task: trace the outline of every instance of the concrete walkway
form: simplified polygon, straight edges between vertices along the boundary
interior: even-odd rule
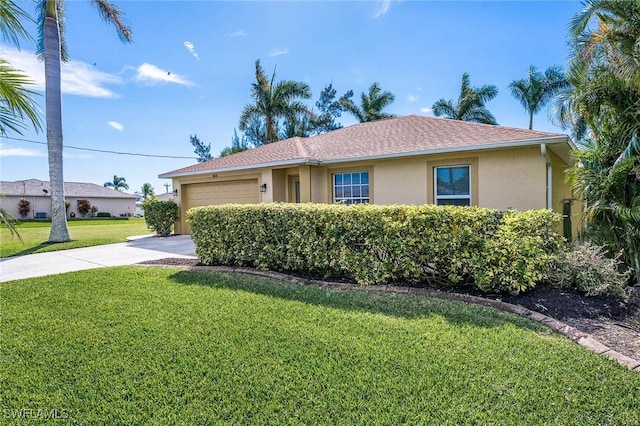
[[[37,277],[67,272],[112,266],[130,265],[141,262],[166,258],[196,258],[194,244],[189,235],[180,235],[178,236],[164,237],[147,236],[131,237],[128,242],[35,254],[0,259],[0,282],[26,278]]]

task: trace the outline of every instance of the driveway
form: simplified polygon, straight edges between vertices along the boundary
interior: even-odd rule
[[[168,237],[157,237],[153,236],[131,237],[128,242],[43,253],[0,259],[0,282],[18,279],[36,277],[81,270],[112,266],[130,265],[141,262],[166,258],[196,258],[194,244],[189,235],[180,235]]]

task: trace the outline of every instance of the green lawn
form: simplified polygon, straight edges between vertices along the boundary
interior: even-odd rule
[[[152,232],[147,228],[144,218],[130,218],[126,220],[82,219],[68,222],[72,241],[66,243],[52,244],[46,243],[49,237],[50,222],[26,222],[18,225],[18,231],[23,241],[13,236],[4,227],[0,228],[0,257],[5,257],[60,250],[100,245],[126,241],[127,236],[150,234]]]
[[[42,410],[43,416],[57,410],[72,424],[400,424],[460,424],[569,425],[640,424],[640,375],[525,319],[488,308],[416,296],[350,291],[333,291],[240,275],[184,271],[164,268],[124,267],[93,270],[5,283],[0,286],[0,361],[0,404],[6,423],[27,410]]]

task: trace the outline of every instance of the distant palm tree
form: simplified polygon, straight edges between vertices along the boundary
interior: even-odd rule
[[[532,129],[534,114],[538,113],[559,91],[565,89],[568,85],[563,69],[559,66],[551,66],[543,73],[537,70],[535,66],[531,65],[528,70],[525,78],[512,81],[509,85],[512,96],[518,100],[529,114],[529,129]]]
[[[461,89],[457,104],[454,105],[452,100],[439,99],[432,107],[434,115],[438,117],[443,116],[450,119],[488,124],[496,125],[497,123],[495,118],[485,106],[485,103],[491,100],[497,96],[498,90],[495,85],[485,85],[480,87],[474,88],[470,86],[469,74],[465,72],[462,77]]]
[[[109,182],[105,182],[103,186],[107,188],[113,188],[119,191],[122,191],[130,189],[129,188],[125,178],[114,175],[113,177],[113,181]]]
[[[140,194],[143,196],[144,200],[148,200],[147,199],[152,197],[155,195],[154,190],[154,189],[150,183],[144,183],[142,187],[141,188]]]
[[[257,118],[262,119],[266,122],[266,139],[261,143],[269,143],[279,140],[277,120],[283,118],[300,113],[308,113],[308,107],[296,99],[309,99],[311,95],[310,87],[305,83],[289,80],[274,82],[276,74],[275,69],[270,79],[265,74],[259,60],[255,64],[255,69],[256,82],[252,83],[251,90],[251,96],[254,103],[246,106],[241,114],[239,128],[245,132]]]
[[[369,122],[387,118],[392,118],[396,115],[382,112],[382,110],[391,104],[395,99],[395,95],[389,91],[383,92],[378,82],[374,82],[369,88],[368,93],[361,93],[361,107],[357,106],[351,99],[353,92],[351,90],[341,97],[339,101],[341,106],[348,112],[352,114],[360,123]]]
[[[39,57],[44,60],[45,68],[45,92],[47,136],[52,215],[49,243],[70,241],[69,231],[66,219],[66,212],[64,201],[63,156],[63,136],[62,132],[61,62],[65,62],[69,59],[64,38],[64,21],[65,13],[64,0],[38,0],[37,8],[38,12],[39,36],[40,45],[38,49]],[[132,42],[132,30],[122,22],[123,12],[109,0],[90,0],[91,4],[97,8],[99,14],[103,20],[114,25],[120,38],[124,42]]]
[[[8,130],[21,134],[21,130],[25,130],[24,119],[29,119],[37,132],[42,130],[38,108],[32,97],[35,93],[23,87],[32,83],[28,78],[4,60],[0,58],[0,135],[6,135]],[[11,0],[2,0],[0,4],[0,31],[3,39],[19,47],[19,38],[31,39],[21,22],[31,20],[29,16]]]

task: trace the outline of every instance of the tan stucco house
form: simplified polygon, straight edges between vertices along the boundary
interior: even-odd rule
[[[175,229],[179,233],[189,233],[185,219],[187,209],[198,206],[228,203],[309,202],[317,203],[428,204],[470,205],[499,209],[513,208],[519,210],[550,208],[559,213],[568,213],[573,202],[572,190],[565,180],[565,172],[571,161],[572,145],[567,135],[413,115],[354,125],[310,138],[291,138],[243,152],[161,174],[159,178],[171,178],[176,200],[180,206],[181,218]]]
[[[69,201],[69,207],[67,211],[67,217],[82,217],[77,208],[78,200],[88,200],[92,206],[96,207],[99,212],[107,212],[114,216],[132,216],[135,212],[136,204],[136,195],[124,193],[113,189],[90,183],[72,182],[64,182],[65,199]],[[4,208],[17,218],[21,218],[18,205],[22,197],[30,202],[30,210],[25,218],[29,219],[36,218],[51,218],[50,182],[36,179],[27,179],[18,181],[0,181],[0,192],[3,196],[0,202]]]

